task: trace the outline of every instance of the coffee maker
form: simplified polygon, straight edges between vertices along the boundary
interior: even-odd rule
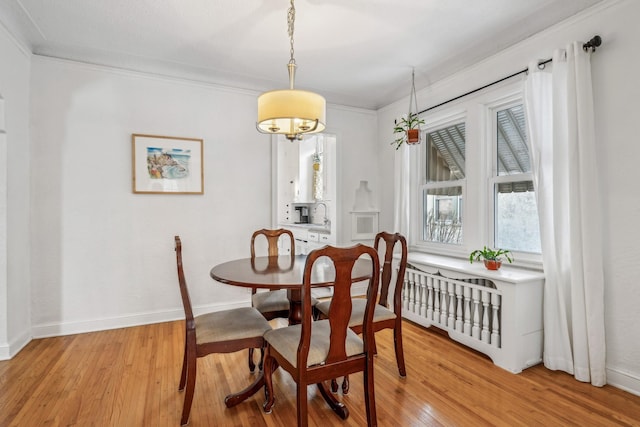
[[[299,224],[305,224],[309,223],[309,210],[308,206],[295,206],[294,209],[295,210],[294,217],[294,223]]]

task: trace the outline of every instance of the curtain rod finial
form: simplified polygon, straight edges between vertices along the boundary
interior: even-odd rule
[[[598,35],[593,36],[588,42],[583,45],[583,49],[586,51],[591,48],[594,52],[596,49],[596,47],[598,47],[602,44],[602,40],[600,36]]]

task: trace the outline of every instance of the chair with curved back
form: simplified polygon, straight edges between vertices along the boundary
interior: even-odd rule
[[[252,306],[256,308],[268,321],[277,318],[288,318],[290,303],[287,297],[287,291],[283,289],[263,292],[257,292],[257,288],[252,288]],[[274,230],[266,229],[261,229],[254,232],[251,238],[251,257],[253,260],[256,256],[256,239],[261,235],[265,237],[268,245],[267,252],[269,257],[275,256],[279,255],[278,243],[282,236],[289,236],[290,248],[290,253],[291,257],[295,257],[295,250],[294,237],[291,231],[282,228]],[[255,368],[253,349],[249,349],[248,363],[250,371],[253,372]],[[262,369],[263,354],[261,354],[259,369]]]
[[[301,324],[274,329],[265,334],[266,347],[264,364],[265,390],[266,401],[263,406],[264,411],[269,413],[275,401],[272,373],[279,366],[290,373],[297,386],[297,416],[298,426],[308,426],[307,396],[307,386],[316,383],[322,395],[336,413],[345,420],[349,414],[348,409],[334,398],[325,385],[325,381],[362,371],[364,375],[364,392],[368,426],[377,426],[374,386],[374,368],[373,315],[379,281],[380,267],[377,253],[373,248],[359,244],[349,248],[324,247],[313,251],[308,255],[303,275]],[[313,321],[313,307],[311,303],[311,287],[313,270],[317,260],[325,257],[334,265],[335,277],[332,286],[334,290],[331,309],[328,314],[328,319]],[[371,260],[371,265],[366,264],[369,281],[361,337],[348,327],[351,316],[352,286],[352,276],[355,263],[366,262],[367,258]]]
[[[231,353],[250,348],[264,348],[263,334],[271,328],[270,324],[255,308],[249,307],[233,309],[204,314],[194,317],[183,268],[181,238],[175,235],[175,246],[179,287],[185,314],[185,324],[186,328],[183,363],[181,371],[179,390],[185,392],[181,421],[181,426],[188,425],[195,388],[197,359],[213,353]],[[234,405],[240,400],[230,395],[225,400],[225,404],[229,407]],[[248,388],[241,393],[251,393]]]
[[[373,326],[374,333],[383,329],[394,329],[394,346],[399,374],[402,378],[406,376],[406,372],[402,341],[402,288],[407,262],[407,248],[406,239],[399,233],[380,232],[375,236],[374,248],[379,254],[380,242],[385,241],[385,251],[382,269],[379,299],[374,311]],[[352,315],[348,326],[359,335],[363,330],[363,319],[366,303],[362,298],[354,298]],[[393,273],[393,264],[394,250],[399,243],[400,247],[400,258],[398,262],[398,270],[393,291],[392,308],[388,304],[391,280]],[[316,312],[320,313],[319,318],[326,317],[331,305],[331,301],[317,303],[315,308]],[[348,377],[345,377],[342,384],[342,393],[348,393],[349,385]],[[337,391],[337,383],[332,381],[332,391]]]

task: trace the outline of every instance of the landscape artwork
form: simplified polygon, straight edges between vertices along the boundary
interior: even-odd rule
[[[133,193],[170,194],[203,194],[203,159],[202,155],[203,139],[137,134],[132,134],[133,188]]]

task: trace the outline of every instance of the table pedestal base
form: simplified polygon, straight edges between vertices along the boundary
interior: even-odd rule
[[[325,383],[316,383],[318,389],[325,400],[331,408],[340,418],[344,420],[349,417],[349,411],[347,407],[341,402],[337,400],[334,396],[328,389]]]
[[[244,401],[248,398],[252,396],[262,388],[264,387],[264,375],[263,371],[260,371],[255,381],[250,385],[244,389],[236,393],[226,396],[225,401],[225,405],[229,408],[233,407]]]

